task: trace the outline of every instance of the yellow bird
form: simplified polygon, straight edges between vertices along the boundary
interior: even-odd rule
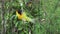
[[[26,13],[21,10],[17,10],[16,13],[16,17],[17,15],[18,19],[25,21],[32,22],[32,19],[27,16]]]

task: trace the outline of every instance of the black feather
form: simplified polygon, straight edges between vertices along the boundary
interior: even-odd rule
[[[18,10],[18,13],[21,15],[22,14],[22,10]]]

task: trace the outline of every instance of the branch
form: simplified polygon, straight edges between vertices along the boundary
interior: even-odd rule
[[[2,29],[1,34],[5,34],[6,32],[5,20],[4,17],[5,12],[4,11],[4,0],[0,0],[2,1],[2,10],[1,14],[2,22]]]

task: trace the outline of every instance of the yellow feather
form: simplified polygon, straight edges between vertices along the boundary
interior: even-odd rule
[[[19,19],[30,22],[32,19],[27,16],[25,12],[24,11],[21,15],[17,13],[19,12],[17,11],[16,10],[16,15],[18,18]]]

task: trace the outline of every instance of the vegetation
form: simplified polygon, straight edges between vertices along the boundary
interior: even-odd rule
[[[0,0],[0,34],[60,34],[60,0]],[[17,20],[17,17],[13,17],[15,14],[14,13],[16,11],[16,9],[20,9],[23,10],[24,12],[26,12],[27,15],[31,18],[35,19],[36,20],[35,23],[25,22],[21,20]],[[37,18],[37,19],[36,19]]]

